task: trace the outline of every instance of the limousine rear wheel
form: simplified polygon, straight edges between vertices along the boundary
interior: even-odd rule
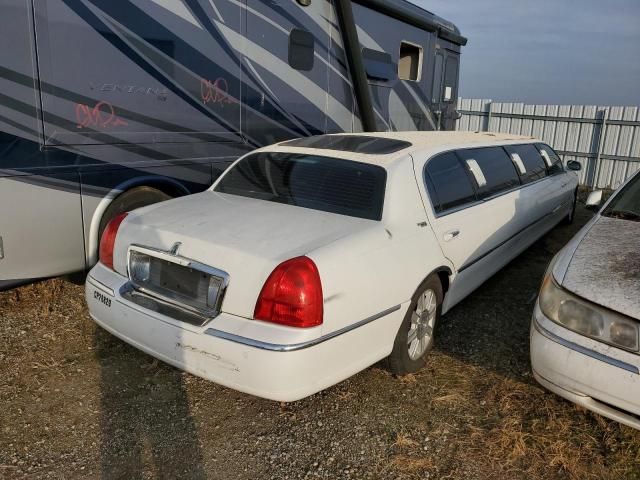
[[[388,359],[388,365],[391,372],[397,375],[403,375],[415,372],[424,366],[428,352],[432,349],[434,342],[434,328],[440,316],[443,296],[441,283],[437,275],[430,275],[421,285],[415,293],[404,319],[396,336],[392,352]]]

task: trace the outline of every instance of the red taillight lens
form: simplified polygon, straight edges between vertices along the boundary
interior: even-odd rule
[[[113,218],[107,225],[102,235],[99,248],[99,261],[109,268],[113,270],[113,254],[116,237],[121,223],[128,214],[126,213],[121,213]]]
[[[321,282],[317,267],[313,261],[307,257],[303,256],[288,260],[278,265],[265,282],[257,301],[254,313],[255,319],[296,327],[306,328],[323,324],[323,299]]]

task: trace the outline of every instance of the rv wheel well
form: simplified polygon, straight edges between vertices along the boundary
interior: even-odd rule
[[[104,212],[101,218],[98,231],[98,245],[103,232],[110,220],[120,213],[124,213],[138,208],[167,200],[175,196],[155,186],[143,185],[138,185],[123,192],[113,199]],[[183,192],[178,193],[183,195]]]

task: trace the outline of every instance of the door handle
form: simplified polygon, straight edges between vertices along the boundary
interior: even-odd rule
[[[460,234],[460,231],[456,229],[455,230],[451,230],[445,233],[443,236],[444,241],[450,241],[456,237]]]

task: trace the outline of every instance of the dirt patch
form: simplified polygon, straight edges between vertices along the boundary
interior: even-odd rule
[[[84,305],[83,288],[56,279],[0,294],[0,478],[128,478],[293,479],[301,478],[466,479],[640,479],[640,433],[582,410],[539,387],[530,375],[528,336],[533,300],[548,261],[588,218],[588,213],[580,207],[576,226],[556,228],[447,315],[437,329],[437,342],[424,370],[399,380],[377,365],[311,398],[290,404],[278,404],[238,393],[176,370],[132,348],[95,326]]]

